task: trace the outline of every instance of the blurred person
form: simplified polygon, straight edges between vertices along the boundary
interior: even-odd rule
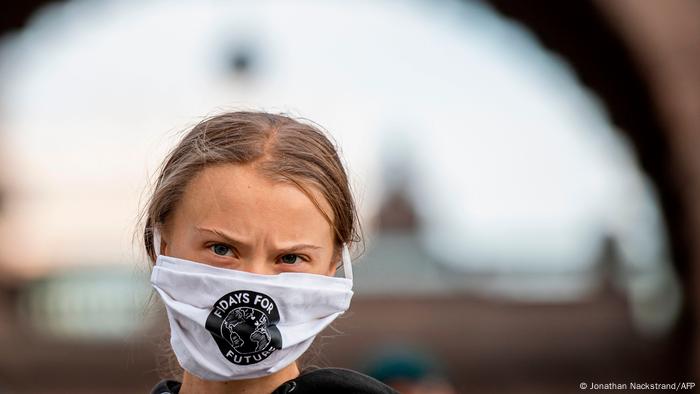
[[[432,355],[416,349],[409,344],[402,344],[393,349],[384,349],[371,360],[367,369],[368,374],[404,394],[456,394],[457,390],[446,375],[440,364]]]
[[[163,380],[152,390],[154,394],[229,393],[396,393],[393,389],[370,377],[347,369],[329,368],[301,371],[296,360],[309,348],[315,336],[348,308],[352,295],[352,269],[348,247],[360,240],[358,217],[345,170],[334,146],[319,128],[284,115],[243,111],[226,113],[204,120],[189,131],[164,161],[145,212],[144,242],[152,267],[151,282],[165,305],[171,330],[170,343],[183,372],[181,380]],[[336,269],[342,266],[343,277],[335,277]]]

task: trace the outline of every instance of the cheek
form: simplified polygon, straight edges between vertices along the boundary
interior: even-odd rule
[[[312,273],[329,276],[333,276],[335,273],[335,268],[336,266],[334,253],[330,253],[324,257],[320,263],[316,264],[314,268]]]
[[[334,276],[338,267],[342,266],[341,257],[341,246],[334,246],[330,261],[328,265],[327,270],[324,274],[330,276]]]
[[[175,216],[168,226],[167,237],[164,234],[164,239],[166,242],[166,246],[165,250],[167,255],[196,261],[201,258],[202,251],[198,244],[194,243],[197,241],[197,237],[189,233],[189,227],[182,224],[182,217],[179,221]]]
[[[323,248],[323,255],[321,261],[317,265],[315,273],[325,275],[334,275],[337,264],[339,260],[340,254],[340,250],[335,244],[335,237],[334,233],[330,233],[332,234],[328,234],[324,237]]]
[[[341,255],[342,245],[336,245],[335,236],[332,236],[330,244],[329,242],[328,248],[324,250],[325,254],[323,261],[317,268],[318,272],[314,273],[330,276],[334,276],[336,272],[337,268],[342,267]]]
[[[183,254],[185,248],[183,248],[183,240],[180,239],[181,235],[176,231],[169,231],[169,234],[165,235],[164,236],[165,247],[163,253],[169,256],[186,258],[187,254]]]

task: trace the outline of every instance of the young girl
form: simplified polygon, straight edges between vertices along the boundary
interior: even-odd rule
[[[154,387],[153,394],[239,393],[394,393],[392,389],[369,377],[349,370],[328,368],[301,373],[296,361],[310,346],[315,336],[349,307],[352,291],[352,270],[348,246],[358,240],[358,219],[345,171],[334,147],[317,128],[282,115],[253,112],[231,112],[212,117],[196,125],[170,153],[163,165],[146,211],[145,246],[153,265],[151,282],[164,302],[170,324],[172,349],[184,371],[181,382],[166,380]],[[339,267],[344,276],[334,276]]]

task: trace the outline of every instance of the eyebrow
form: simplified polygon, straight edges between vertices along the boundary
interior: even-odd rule
[[[195,225],[195,229],[201,232],[206,232],[214,234],[222,238],[227,242],[233,245],[245,245],[245,243],[237,240],[231,236],[217,229],[212,229],[196,226]],[[308,244],[298,244],[288,247],[278,248],[288,252],[293,252],[304,249],[311,249],[313,250],[322,249],[320,246]]]
[[[205,232],[214,234],[224,239],[229,243],[237,245],[243,245],[246,244],[242,242],[237,240],[233,237],[221,231],[216,229],[212,229],[196,226],[195,225],[195,229],[200,232]]]

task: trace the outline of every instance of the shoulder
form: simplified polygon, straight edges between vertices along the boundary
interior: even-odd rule
[[[273,394],[281,394],[292,393],[296,394],[311,393],[324,393],[331,392],[339,394],[360,394],[397,394],[395,390],[373,378],[352,370],[339,368],[322,368],[305,373],[296,378],[289,381],[280,386]]]
[[[180,390],[181,383],[173,380],[162,380],[152,389],[151,394],[178,394]]]
[[[325,393],[330,392],[340,394],[397,394],[398,392],[377,380],[368,376],[352,370],[337,368],[324,368],[311,371],[303,374],[296,378],[286,382],[276,389],[272,394],[284,394]],[[163,380],[154,387],[150,394],[178,394],[180,389],[181,383],[173,380]]]

